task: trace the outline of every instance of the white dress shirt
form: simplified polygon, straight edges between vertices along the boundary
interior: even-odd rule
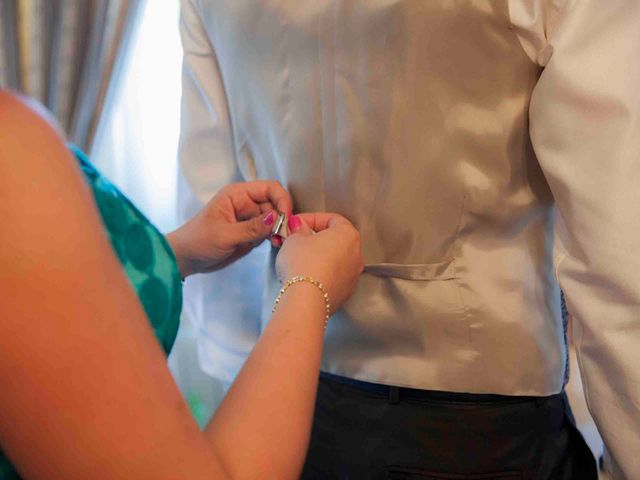
[[[260,178],[277,178],[291,191],[298,211],[337,211],[352,220],[362,233],[366,268],[355,295],[333,319],[327,332],[323,370],[361,380],[434,390],[519,395],[548,395],[561,391],[566,375],[566,336],[559,310],[559,281],[575,323],[575,342],[588,404],[622,478],[640,478],[640,178],[640,2],[636,0],[529,0],[457,2],[450,0],[329,0],[325,1],[183,0],[182,34],[185,53],[181,147],[182,191],[185,216],[227,182]],[[204,367],[213,375],[230,382],[267,319],[277,286],[264,248],[232,271],[237,283],[224,272],[191,280],[192,295],[185,308],[198,318]],[[255,282],[252,296],[246,287],[247,279]]]

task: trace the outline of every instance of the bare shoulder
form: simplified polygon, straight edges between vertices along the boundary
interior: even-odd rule
[[[41,123],[45,120],[38,113],[34,102],[18,93],[2,89],[0,92],[0,118],[3,120],[2,125],[2,130],[11,129],[15,128],[19,124],[25,121]]]
[[[5,89],[0,89],[0,115],[19,115],[25,118],[30,116],[39,118],[39,121],[50,122],[52,118],[51,114],[46,109],[46,108],[36,101],[17,92]]]
[[[8,107],[17,102],[18,96],[9,90],[5,89],[0,89],[0,114],[2,114],[4,109]]]
[[[72,173],[75,168],[75,162],[66,145],[64,138],[51,114],[42,106],[36,102],[24,96],[5,90],[0,90],[0,184],[5,193],[9,182],[13,183],[17,177],[30,178],[34,175],[39,176],[47,171],[51,174],[53,169],[58,172],[53,175],[67,176]]]
[[[6,90],[0,90],[0,140],[7,142],[11,139],[22,142],[26,139],[31,147],[41,146],[42,141],[54,141],[59,144],[64,144],[63,135],[61,129],[52,115],[46,108],[37,102],[25,96]]]
[[[75,220],[72,214],[80,214],[78,204],[91,204],[90,193],[75,159],[62,138],[47,118],[43,107],[20,95],[5,91],[0,91],[0,220],[4,225],[11,226],[16,241],[15,245],[26,245],[32,241],[34,228],[42,226],[52,229],[56,224],[63,228]],[[37,224],[27,221],[37,216],[41,219]]]

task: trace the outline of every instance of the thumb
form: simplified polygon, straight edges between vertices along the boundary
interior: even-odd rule
[[[271,235],[273,223],[274,211],[267,212],[269,213],[254,217],[246,221],[235,223],[237,224],[232,225],[231,232],[232,239],[236,245],[259,242],[265,239]]]

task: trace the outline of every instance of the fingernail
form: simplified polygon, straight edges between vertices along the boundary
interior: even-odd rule
[[[264,224],[268,226],[269,226],[273,225],[275,218],[275,214],[273,210],[272,210],[265,216],[264,220]]]
[[[281,247],[283,243],[282,238],[278,235],[273,235],[272,238],[273,244],[277,247]]]
[[[291,232],[295,232],[302,227],[302,223],[301,219],[297,216],[290,216],[288,222],[288,227]]]

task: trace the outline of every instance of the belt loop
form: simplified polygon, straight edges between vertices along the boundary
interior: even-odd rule
[[[400,401],[400,390],[398,387],[394,386],[390,386],[389,388],[389,392],[388,403],[391,404],[398,404]]]

